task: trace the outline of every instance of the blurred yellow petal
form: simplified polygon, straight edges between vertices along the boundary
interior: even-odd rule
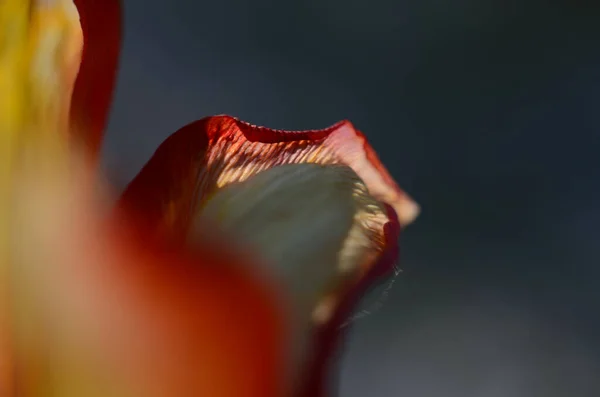
[[[14,363],[11,358],[10,305],[16,305],[10,292],[13,263],[11,242],[10,238],[13,231],[13,194],[17,164],[34,161],[40,164],[66,159],[66,142],[69,101],[79,61],[81,46],[81,34],[77,12],[72,2],[63,0],[44,1],[5,0],[0,3],[0,306],[0,339],[1,387],[6,387],[0,392],[10,395],[14,376],[11,370]]]
[[[82,37],[77,10],[71,0],[38,1],[6,0],[0,6],[0,15],[3,34],[0,52],[0,86],[2,94],[0,98],[0,126],[4,140],[9,135],[19,135],[19,145],[55,145],[62,140],[57,138],[67,133],[69,108],[73,87],[79,64],[82,42]],[[15,150],[15,141],[4,150]]]

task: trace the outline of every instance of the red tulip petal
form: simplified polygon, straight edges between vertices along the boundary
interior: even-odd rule
[[[398,215],[401,224],[405,225],[413,221],[419,211],[419,206],[399,188],[380,161],[362,133],[356,130],[350,122],[342,121],[326,129],[306,131],[283,131],[254,126],[229,116],[215,116],[199,120],[180,129],[163,142],[154,155],[128,187],[122,198],[122,204],[144,213],[150,228],[184,235],[197,208],[217,189],[233,182],[242,181],[259,172],[278,165],[298,163],[343,164],[350,166],[365,182],[371,194],[378,199],[392,206]]]
[[[388,274],[397,257],[397,237],[401,222],[407,224],[417,215],[418,207],[394,182],[360,132],[355,130],[349,122],[345,121],[323,130],[293,132],[274,130],[253,126],[228,116],[216,116],[197,121],[182,128],[167,139],[126,190],[121,203],[128,208],[133,208],[145,215],[148,229],[169,234],[178,240],[185,239],[193,219],[216,193],[231,183],[244,181],[262,171],[285,164],[312,163],[327,165],[340,164],[350,166],[366,184],[371,195],[388,204],[389,223],[383,229],[384,250],[375,266],[369,267],[369,273],[360,279],[360,283],[348,282],[341,284],[333,294],[340,302],[331,320],[315,330],[314,340],[317,346],[307,366],[304,396],[319,396],[324,393],[333,353],[339,341],[338,329],[360,295],[379,275]]]
[[[92,156],[97,156],[101,148],[102,139],[107,122],[115,84],[121,41],[121,17],[120,2],[116,0],[73,0],[78,9],[83,35],[83,49],[80,68],[75,84],[71,105],[70,116],[73,131],[77,134],[76,138],[81,140]]]

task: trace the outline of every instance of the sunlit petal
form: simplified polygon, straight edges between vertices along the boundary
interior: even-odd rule
[[[419,213],[419,206],[401,190],[380,162],[362,134],[346,120],[324,130],[289,132],[253,126],[229,116],[214,116],[189,124],[170,136],[159,148],[122,196],[120,207],[140,213],[150,233],[177,241],[206,241],[211,237],[194,226],[213,224],[212,234],[220,231],[239,246],[245,244],[252,254],[263,258],[284,291],[290,320],[300,353],[290,350],[288,374],[301,396],[319,397],[325,393],[333,356],[339,344],[339,327],[349,314],[356,300],[378,275],[388,274],[397,258],[397,241],[400,225],[410,223]]]
[[[398,215],[401,224],[406,225],[413,221],[419,211],[418,205],[401,190],[381,163],[363,135],[353,127],[350,122],[345,121],[323,130],[289,132],[257,127],[228,116],[214,116],[189,124],[173,134],[159,147],[154,155],[125,191],[121,204],[147,214],[148,227],[161,231],[184,233],[193,215],[216,190],[233,182],[243,181],[264,170],[284,164],[305,163],[330,164],[343,164],[351,167],[365,183],[372,195],[379,200],[392,206]]]

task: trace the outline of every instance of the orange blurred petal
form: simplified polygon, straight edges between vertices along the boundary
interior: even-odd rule
[[[44,172],[43,177],[37,172],[23,176],[17,196],[15,239],[15,261],[19,267],[13,282],[19,287],[20,305],[18,324],[25,325],[19,334],[21,358],[19,371],[22,396],[33,396],[49,387],[61,396],[93,389],[123,392],[125,396],[169,397],[173,396],[258,397],[280,396],[283,376],[280,364],[283,332],[277,301],[266,286],[249,272],[253,265],[239,265],[249,260],[232,254],[222,246],[197,246],[194,252],[184,253],[180,248],[166,245],[137,229],[120,214],[108,220],[101,218],[102,209],[93,200],[87,179],[67,179],[62,175]],[[80,386],[78,376],[82,376],[87,383]]]

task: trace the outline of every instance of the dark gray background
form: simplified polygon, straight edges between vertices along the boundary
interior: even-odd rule
[[[336,0],[270,1],[126,0],[126,36],[117,93],[104,152],[105,165],[120,187],[130,180],[166,136],[188,122],[211,114],[228,113],[257,124],[286,129],[321,128],[346,117],[365,132],[396,180],[422,204],[423,214],[402,236],[402,273],[381,309],[356,323],[342,364],[341,397],[555,397],[600,396],[600,308],[599,271],[600,170],[600,8],[595,1],[429,0],[346,1]]]

